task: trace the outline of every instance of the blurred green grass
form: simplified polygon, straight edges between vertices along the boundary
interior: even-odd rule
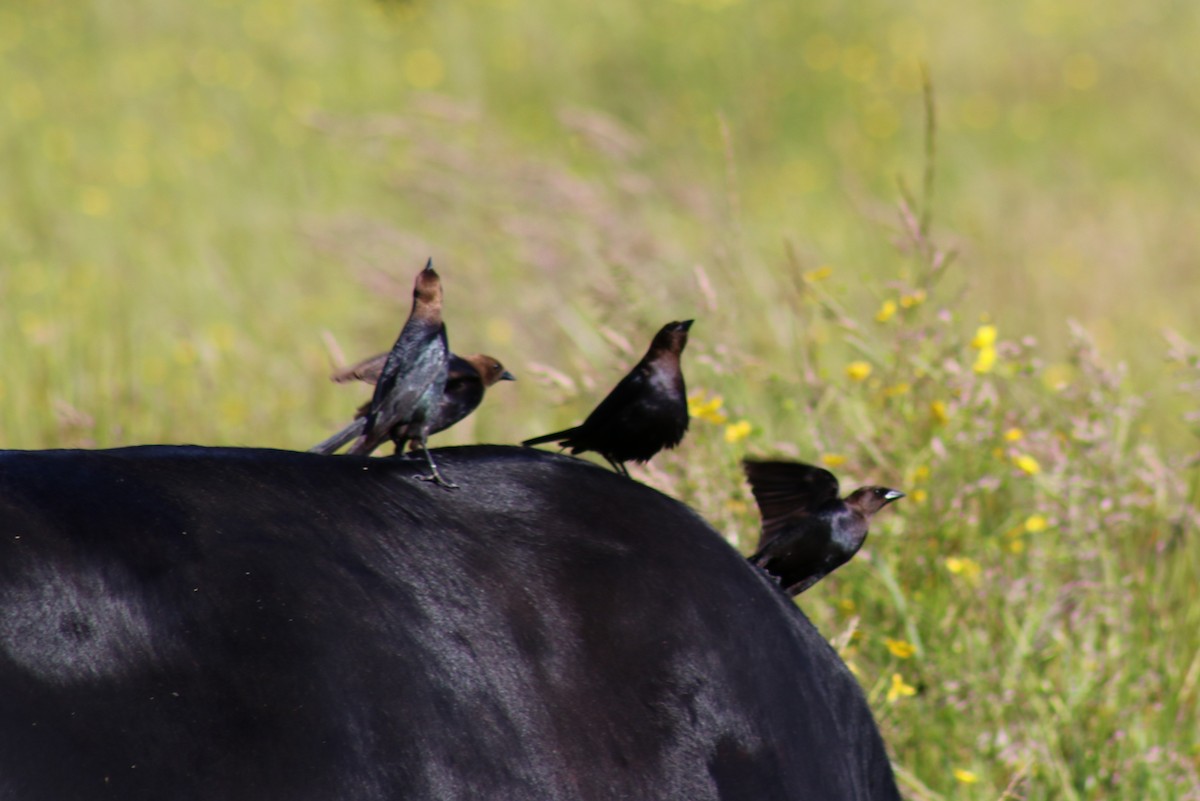
[[[523,380],[494,389],[485,407],[439,442],[512,441],[578,420],[670,318],[698,317],[685,361],[690,386],[710,405],[682,446],[639,475],[695,506],[745,550],[753,546],[758,522],[735,465],[745,451],[826,461],[850,484],[879,479],[911,495],[879,518],[864,554],[803,597],[803,608],[851,662],[871,697],[910,798],[1200,799],[1200,628],[1194,427],[1181,417],[1196,406],[1197,211],[1196,7],[1168,2],[1105,8],[1074,0],[944,4],[794,4],[776,0],[620,0],[592,9],[537,0],[388,3],[317,0],[20,4],[0,10],[0,445],[23,448],[187,442],[306,448],[342,422],[364,395],[326,381],[331,358],[353,359],[387,347],[405,317],[411,278],[430,254],[445,278],[451,346],[494,353]],[[922,63],[933,77],[938,117],[931,232],[904,226],[898,177],[923,201]],[[1170,354],[1161,327],[1182,332]]]

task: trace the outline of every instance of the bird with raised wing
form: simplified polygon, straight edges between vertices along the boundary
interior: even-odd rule
[[[762,518],[762,535],[757,551],[748,559],[777,578],[784,589],[793,596],[800,594],[852,558],[866,541],[869,519],[886,505],[905,496],[902,492],[882,486],[867,486],[857,489],[844,499],[839,498],[838,479],[826,469],[803,463],[745,459],[742,464]]]

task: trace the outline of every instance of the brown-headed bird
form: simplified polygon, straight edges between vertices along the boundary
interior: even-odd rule
[[[427,432],[430,436],[454,425],[469,415],[480,405],[487,389],[501,380],[517,380],[497,359],[484,354],[472,354],[465,356],[450,354],[447,378],[442,398]],[[355,420],[333,436],[311,448],[310,452],[331,454],[361,435],[370,406],[369,401],[358,409]],[[376,385],[388,353],[375,356],[339,370],[331,378],[336,382],[343,383],[354,379]],[[395,432],[407,440],[407,429]],[[402,443],[397,441],[397,453],[402,449]]]
[[[385,361],[365,416],[362,433],[349,449],[350,454],[368,455],[390,438],[399,444],[412,439],[423,452],[432,474],[418,477],[448,487],[455,486],[441,476],[426,445],[434,415],[443,395],[448,373],[449,350],[442,315],[443,294],[440,279],[430,259],[414,281],[413,302],[410,315]]]
[[[783,588],[793,596],[800,594],[853,557],[865,542],[870,517],[892,501],[905,497],[903,492],[879,486],[867,486],[856,490],[844,499],[838,498],[839,486],[837,478],[827,470],[804,463],[745,460],[743,467],[762,517],[763,531],[758,550],[748,559],[779,579]]]
[[[682,440],[689,423],[685,386],[680,361],[693,320],[669,322],[657,333],[644,357],[616,386],[579,426],[523,441],[525,447],[553,441],[575,454],[591,450],[604,457],[619,474],[627,476],[625,461],[646,462],[663,448],[673,448]]]

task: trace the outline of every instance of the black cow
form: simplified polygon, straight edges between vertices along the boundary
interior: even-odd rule
[[[24,801],[282,801],[687,799],[898,799],[889,763],[863,694],[838,657],[787,597],[689,509],[664,495],[581,460],[512,447],[442,449],[437,460],[462,488],[454,492],[414,479],[419,463],[265,450],[149,446],[106,451],[0,452],[0,798]]]

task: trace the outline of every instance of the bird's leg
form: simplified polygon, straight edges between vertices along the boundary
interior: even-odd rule
[[[446,480],[439,471],[425,442],[424,438],[419,438],[420,448],[430,468],[430,475],[419,475],[414,476],[417,480],[430,481],[448,489],[457,489],[458,485]]]
[[[604,457],[619,475],[629,478],[629,474],[623,463],[617,461],[606,455]]]

